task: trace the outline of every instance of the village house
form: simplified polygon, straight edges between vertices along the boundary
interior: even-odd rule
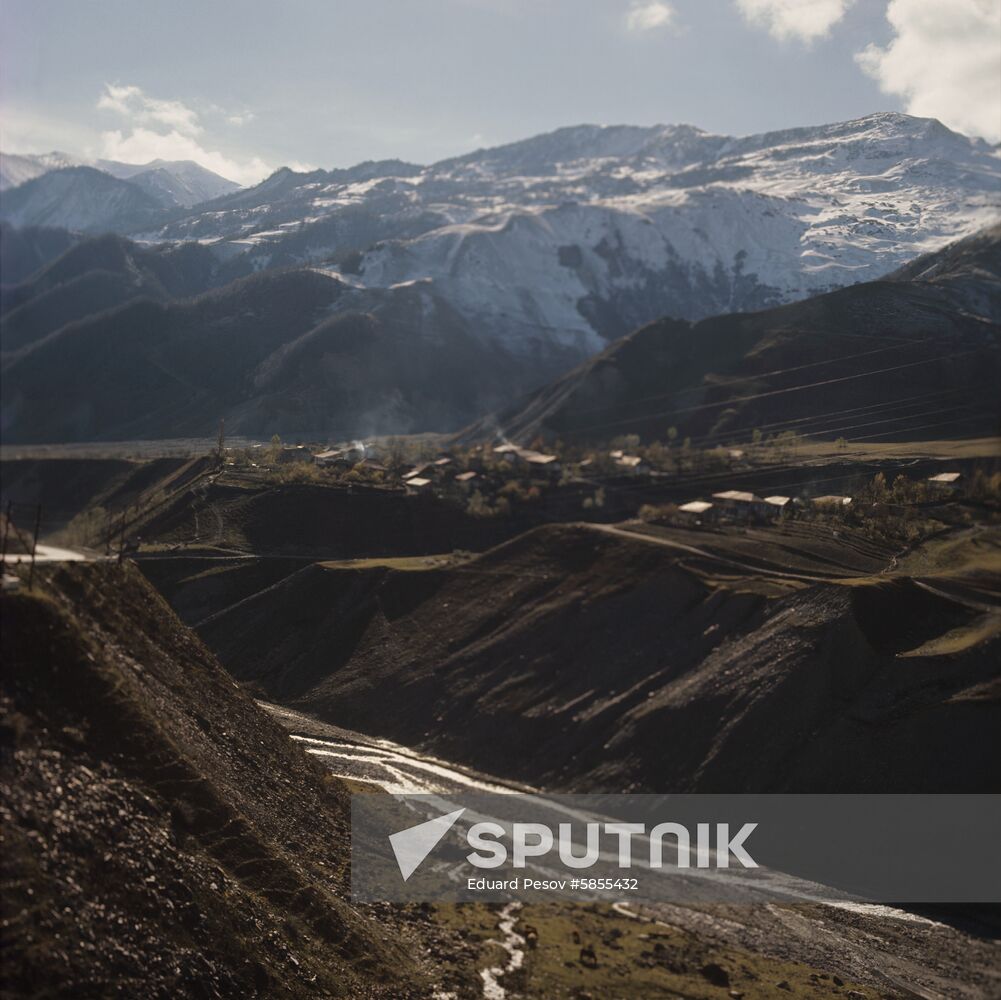
[[[321,467],[332,468],[351,468],[365,457],[365,450],[356,446],[350,446],[342,449],[327,449],[312,456],[313,462]]]
[[[429,491],[432,481],[428,478],[418,476],[414,476],[403,480],[408,493],[421,493]]]
[[[616,468],[620,471],[630,475],[647,474],[650,470],[649,466],[642,457],[633,455],[621,454],[615,459]]]
[[[767,506],[767,514],[772,517],[777,517],[782,516],[792,509],[790,506],[792,501],[790,497],[779,495],[775,495],[764,498],[764,502]]]
[[[402,478],[406,481],[413,477],[422,476],[430,467],[430,463],[422,463],[414,466],[405,473],[404,473]]]
[[[512,465],[523,465],[531,474],[544,474],[550,477],[559,476],[561,468],[558,456],[543,453],[511,444],[504,444],[494,448],[493,452]]]
[[[529,467],[529,471],[533,474],[543,474],[549,477],[559,476],[560,472],[560,463],[557,456],[542,453],[530,450],[521,450],[516,454]]]
[[[509,458],[515,455],[520,449],[518,446],[510,443],[505,443],[495,446],[492,450],[494,455],[497,455],[503,457],[507,456]]]
[[[731,490],[713,494],[712,499],[720,508],[720,515],[736,521],[747,521],[756,516],[771,517],[770,509],[766,502],[751,492]]]
[[[958,472],[945,472],[929,477],[927,481],[933,490],[941,494],[949,494],[957,492],[959,488],[958,484],[962,474]]]
[[[717,511],[713,503],[707,501],[695,500],[679,506],[676,513],[676,520],[680,523],[690,525],[697,525],[714,522],[716,518]]]

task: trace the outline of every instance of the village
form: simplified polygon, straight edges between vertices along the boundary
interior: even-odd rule
[[[388,490],[451,502],[477,518],[532,514],[540,520],[615,520],[630,516],[654,523],[706,530],[807,520],[913,519],[914,511],[966,496],[992,496],[998,492],[998,475],[988,476],[980,469],[941,468],[941,462],[889,462],[855,463],[839,475],[838,448],[825,458],[807,461],[810,442],[791,435],[742,447],[695,449],[687,440],[678,445],[669,434],[668,441],[642,445],[635,435],[614,440],[601,449],[556,443],[547,450],[541,440],[526,448],[506,440],[467,445],[422,438],[398,438],[357,441],[336,446],[272,443],[226,451],[226,471],[283,484],[314,482],[347,488]],[[831,485],[843,487],[844,492],[824,492]]]

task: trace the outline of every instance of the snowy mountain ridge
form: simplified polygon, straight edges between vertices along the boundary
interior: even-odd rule
[[[144,164],[133,164],[104,159],[90,160],[55,151],[47,154],[20,154],[0,153],[0,191],[6,191],[56,170],[82,166],[95,168],[118,179],[132,182],[153,196],[165,208],[191,208],[198,204],[240,190],[238,185],[190,160],[176,161],[154,160]]]
[[[636,326],[666,314],[693,320],[720,312],[763,308],[888,273],[912,259],[985,226],[1001,214],[1001,157],[997,148],[952,132],[935,120],[885,112],[847,122],[740,137],[716,135],[691,126],[575,126],[421,167],[394,161],[300,175],[284,169],[257,186],[219,200],[147,237],[201,240],[224,256],[244,255],[255,269],[307,262],[359,289],[386,289],[418,282],[459,311],[484,338],[500,338],[508,348],[543,359],[554,349],[588,355]]]
[[[337,302],[337,311],[371,303],[397,289],[412,289],[427,316],[444,304],[481,340],[502,346],[537,368],[540,380],[601,349],[611,340],[664,315],[694,320],[719,313],[762,309],[889,273],[917,257],[982,228],[1001,216],[1001,155],[998,148],[953,132],[935,120],[881,112],[851,121],[737,137],[713,134],[690,125],[574,126],[423,166],[396,160],[362,163],[349,168],[298,173],[285,167],[254,187],[237,190],[190,209],[115,211],[104,226],[151,243],[194,240],[210,248],[234,274],[306,265],[337,278],[353,290]],[[60,212],[91,219],[90,231],[99,231],[103,198],[87,211],[40,191],[16,212],[16,223],[60,225]],[[176,163],[141,167],[148,179]],[[164,193],[146,189],[162,203]]]

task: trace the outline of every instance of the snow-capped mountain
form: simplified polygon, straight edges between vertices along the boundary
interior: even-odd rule
[[[95,168],[118,179],[131,181],[151,195],[166,208],[191,208],[203,202],[239,191],[239,185],[189,160],[177,161],[154,160],[144,164],[131,164],[107,159],[89,160],[58,152],[37,155],[0,153],[0,191],[5,191],[56,170],[68,167],[85,166]]]
[[[115,177],[135,183],[169,207],[179,206],[188,208],[239,190],[239,185],[191,161],[167,161],[158,159],[142,165],[130,164],[107,160],[99,160],[93,165]]]
[[[64,153],[54,151],[50,153],[34,155],[28,154],[13,154],[0,152],[0,191],[15,187],[52,170],[78,165],[78,161]]]
[[[1001,211],[1001,157],[997,148],[952,132],[937,121],[898,114],[877,114],[853,121],[738,138],[707,133],[690,126],[577,126],[420,168],[395,161],[300,175],[283,169],[259,185],[218,201],[149,235],[158,239],[200,239],[227,256],[244,255],[257,268],[308,261],[361,290],[419,283],[455,308],[483,337],[500,339],[510,348],[544,361],[553,353],[593,354],[611,338],[664,314],[694,319],[718,313],[767,307],[858,281],[871,280],[992,221]]]
[[[106,173],[87,166],[72,166],[47,172],[3,193],[0,199],[0,218],[17,226],[43,226],[83,232],[120,231],[147,226],[162,218],[164,210],[160,202],[136,184],[115,178]]]

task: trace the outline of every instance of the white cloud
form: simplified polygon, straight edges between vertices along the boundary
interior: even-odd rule
[[[781,40],[794,39],[809,42],[828,33],[835,23],[841,20],[847,10],[856,0],[737,0],[737,6],[747,21],[764,27],[775,37]]]
[[[161,124],[185,134],[194,135],[202,131],[197,112],[178,101],[166,100],[149,97],[138,86],[106,84],[104,92],[99,99],[97,105],[98,109],[112,111],[137,123],[150,124]]]
[[[234,126],[241,127],[249,123],[254,120],[256,116],[253,112],[243,112],[226,115],[226,119],[229,124]]]
[[[1001,0],[890,0],[886,15],[896,35],[885,49],[872,44],[856,57],[863,69],[877,80],[884,91],[905,98],[907,112],[919,116],[937,118],[957,130],[996,141],[1001,140]]]
[[[671,5],[661,0],[635,0],[626,16],[626,26],[630,31],[639,32],[644,32],[668,27],[674,19],[675,11]]]
[[[93,153],[94,132],[78,120],[54,116],[39,108],[3,102],[0,106],[0,120],[2,124],[2,148],[4,152],[24,154],[40,154],[57,151],[89,156]]]
[[[242,185],[257,183],[272,172],[274,168],[257,157],[241,160],[236,160],[219,152],[206,149],[194,138],[174,130],[167,132],[158,132],[142,127],[135,127],[127,133],[119,130],[101,132],[101,154],[103,158],[138,164],[146,163],[154,159],[175,160],[192,160],[204,167]]]
[[[205,131],[198,112],[179,101],[151,97],[136,85],[107,84],[97,103],[98,109],[114,113],[128,120],[128,128],[105,131],[100,134],[100,155],[104,158],[130,163],[145,163],[155,159],[176,160],[193,160],[202,166],[242,185],[256,183],[272,172],[273,168],[258,157],[238,160],[206,147],[204,136]],[[230,124],[242,125],[253,119],[253,113],[245,112],[226,116]]]

